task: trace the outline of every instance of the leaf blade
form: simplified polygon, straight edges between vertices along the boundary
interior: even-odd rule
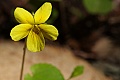
[[[84,70],[84,66],[76,66],[73,71],[69,79],[74,78],[72,77],[76,77],[82,74],[83,74]]]
[[[32,75],[33,76],[27,75],[29,74],[25,75],[25,76],[24,80],[64,80],[63,76],[59,70],[57,68],[50,64],[42,63],[40,64],[36,64],[31,67]]]

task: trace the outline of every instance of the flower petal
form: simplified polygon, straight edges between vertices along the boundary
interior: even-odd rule
[[[14,15],[16,19],[19,23],[27,23],[34,24],[34,20],[32,14],[30,13],[26,10],[22,8],[18,7],[17,7],[14,12]]]
[[[16,26],[11,30],[10,35],[12,39],[12,40],[16,41],[20,41],[18,40],[25,38],[28,34],[30,30],[32,27],[32,25],[28,24],[20,24]]]
[[[45,38],[46,37],[48,39],[52,40],[56,40],[58,36],[58,30],[52,25],[45,24],[42,24],[38,25],[42,32]]]
[[[51,3],[47,2],[45,2],[35,13],[34,17],[35,21],[35,24],[38,24],[43,23],[50,17],[52,9],[52,7]]]
[[[37,52],[43,50],[43,49],[45,45],[45,41],[42,33],[40,31],[38,34],[34,32],[31,30],[27,38],[27,46],[28,50],[30,50],[32,52]]]

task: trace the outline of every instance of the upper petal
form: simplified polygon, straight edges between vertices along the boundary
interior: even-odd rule
[[[50,17],[52,9],[52,7],[51,3],[47,2],[45,2],[35,13],[34,17],[35,21],[35,24],[38,24],[43,23]]]
[[[43,50],[45,45],[45,41],[42,33],[41,32],[37,33],[31,30],[27,38],[27,46],[28,50],[30,50],[32,52],[37,52]]]
[[[20,23],[27,23],[34,24],[34,20],[32,14],[30,13],[26,10],[22,8],[18,7],[17,7],[14,12],[15,19]]]
[[[28,24],[20,24],[16,26],[11,30],[10,35],[12,39],[12,40],[16,41],[20,41],[18,40],[25,38],[28,34],[30,30],[32,27],[32,25]]]
[[[58,30],[52,25],[45,24],[41,24],[39,25],[38,25],[42,32],[45,38],[46,37],[48,39],[52,40],[56,40],[59,34],[58,35]]]

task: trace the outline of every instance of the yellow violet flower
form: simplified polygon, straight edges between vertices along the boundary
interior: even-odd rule
[[[18,7],[15,9],[14,14],[15,17],[18,22],[22,24],[17,25],[11,30],[10,35],[12,39],[12,40],[17,41],[18,41],[26,37],[27,37],[26,45],[27,45],[28,50],[33,51],[31,52],[35,52],[40,51],[44,49],[45,43],[44,37],[51,40],[56,40],[58,35],[58,30],[52,25],[46,24],[45,22],[47,21],[51,14],[52,8],[52,7],[51,3],[47,2],[45,2],[35,13],[34,15],[33,15],[26,10],[22,8]]]

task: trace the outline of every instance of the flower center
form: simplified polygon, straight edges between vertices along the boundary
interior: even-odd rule
[[[37,34],[41,33],[40,32],[40,29],[36,26],[38,25],[34,25],[34,28],[32,29],[34,33],[35,32]]]

